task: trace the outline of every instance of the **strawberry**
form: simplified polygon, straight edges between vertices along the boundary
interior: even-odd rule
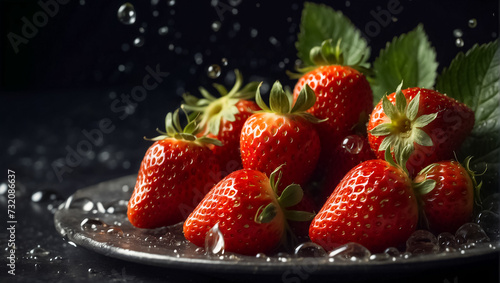
[[[412,177],[423,168],[432,163],[453,158],[455,152],[459,150],[462,143],[471,131],[474,125],[474,113],[470,108],[452,98],[433,90],[415,87],[401,90],[402,84],[397,87],[396,92],[384,97],[376,106],[371,114],[368,126],[370,146],[380,159],[385,155],[384,151],[388,149],[392,151],[399,164],[406,166]],[[408,156],[404,156],[408,153],[412,153]]]
[[[261,98],[259,86],[256,95],[256,102],[264,110],[254,114],[248,118],[243,127],[240,139],[240,146],[243,168],[257,170],[269,174],[277,167],[283,164],[284,184],[296,183],[304,186],[313,172],[320,154],[320,143],[318,134],[312,124],[320,121],[305,111],[315,103],[315,94],[307,85],[303,88],[299,97],[292,108],[292,98],[283,89],[281,84],[277,81],[273,85],[270,95],[270,108],[265,104]]]
[[[418,173],[414,180],[417,184],[415,187],[418,198],[419,197],[426,227],[436,233],[446,232],[455,233],[458,228],[467,222],[471,222],[474,204],[475,191],[478,192],[480,185],[477,185],[474,176],[476,175],[470,170],[468,165],[471,158],[469,157],[464,161],[465,167],[455,160],[437,162],[428,166]]]
[[[325,204],[312,221],[309,232],[310,240],[322,246],[327,250],[331,250],[340,245],[350,242],[357,242],[373,252],[381,252],[385,249],[392,246],[397,247],[404,244],[408,238],[416,230],[418,219],[418,204],[412,188],[411,180],[404,170],[394,163],[389,157],[388,161],[377,159],[366,161],[358,165],[348,172],[336,188]]]
[[[206,137],[195,138],[197,128],[194,120],[189,122],[183,131],[180,127],[178,109],[173,113],[168,113],[166,117],[166,132],[157,131],[162,135],[152,139],[154,143],[147,151],[142,161],[133,193],[129,201],[127,214],[130,222],[135,226],[141,228],[155,228],[175,224],[184,220],[203,197],[218,181],[219,166],[212,151],[208,148],[207,144],[220,144],[220,142]]]
[[[297,204],[301,200],[303,193],[301,187],[294,184],[287,186],[281,195],[277,197],[277,190],[281,177],[280,166],[268,177],[264,173],[255,170],[243,169],[233,172],[227,176],[214,187],[209,192],[185,221],[183,228],[184,235],[186,239],[198,246],[203,247],[207,233],[213,226],[217,224],[223,236],[225,245],[223,250],[246,255],[254,255],[258,253],[268,253],[276,249],[282,242],[286,234],[286,219],[301,220],[312,219],[313,215],[306,212],[291,211],[286,208]]]
[[[332,44],[332,40],[325,40],[321,46],[312,48],[310,54],[311,60],[317,65],[298,70],[305,74],[293,77],[299,78],[294,88],[294,99],[298,98],[300,91],[307,83],[317,95],[317,102],[307,111],[319,119],[323,119],[327,121],[315,125],[321,141],[321,153],[317,172],[314,179],[320,182],[332,183],[332,180],[321,180],[335,171],[341,176],[338,180],[351,168],[348,160],[343,160],[344,155],[338,153],[338,149],[346,137],[353,134],[365,134],[367,119],[373,108],[373,96],[371,88],[365,76],[358,70],[365,70],[360,66],[345,66],[339,42],[335,48]]]
[[[317,96],[317,100],[313,107],[307,110],[310,113],[320,119],[328,119],[323,123],[316,124],[317,130],[320,135],[322,146],[326,151],[339,145],[346,136],[351,134],[353,130],[358,127],[363,128],[373,108],[373,96],[371,88],[366,78],[358,69],[363,69],[357,66],[343,66],[343,59],[339,43],[335,48],[332,44],[332,40],[327,40],[322,43],[321,47],[316,47],[312,49],[310,54],[312,61],[317,65],[300,71],[307,72],[300,77],[293,90],[294,100],[298,98],[301,89],[307,84],[310,86]]]
[[[200,99],[188,93],[184,94],[184,104],[181,106],[187,110],[200,114],[200,127],[204,130],[199,134],[220,140],[223,146],[210,146],[219,162],[220,167],[223,175],[242,168],[239,146],[241,130],[246,119],[256,111],[260,109],[256,103],[250,99],[254,99],[257,83],[252,82],[241,88],[243,79],[241,73],[235,69],[236,81],[229,93],[224,86],[215,83],[214,86],[220,93],[220,97],[213,96],[205,89],[200,86],[200,91],[204,99]]]

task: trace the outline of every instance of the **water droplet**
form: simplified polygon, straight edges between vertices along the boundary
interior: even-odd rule
[[[62,261],[63,259],[63,257],[58,255],[59,256],[54,256],[54,257],[49,259],[49,261],[53,262],[58,261]]]
[[[90,211],[94,208],[94,204],[93,201],[87,198],[82,198],[76,199],[72,196],[67,199],[67,200],[64,205],[65,210],[66,209],[80,209],[84,211]]]
[[[112,214],[119,213],[126,213],[127,211],[128,200],[117,200],[110,203],[109,203],[105,206],[106,210],[106,213]]]
[[[484,210],[479,213],[476,218],[476,223],[480,225],[491,240],[500,240],[500,215],[494,212],[488,210]]]
[[[279,42],[274,36],[270,36],[272,37],[269,37],[269,41],[272,45],[276,45],[275,46],[279,44]]]
[[[169,6],[174,6],[176,3],[176,1],[174,0],[169,0],[168,3]]]
[[[456,46],[459,47],[463,47],[464,45],[464,40],[461,38],[456,38],[455,43]]]
[[[220,231],[218,223],[217,223],[208,231],[206,236],[205,239],[205,251],[209,254],[224,254],[225,244],[224,238],[222,232]]]
[[[396,258],[400,256],[400,252],[397,248],[393,247],[390,247],[388,248],[383,252],[394,258]]]
[[[447,232],[444,232],[439,234],[437,238],[439,249],[441,251],[450,251],[458,249],[458,245],[457,245],[455,237],[451,233]]]
[[[350,7],[351,3],[350,1],[346,1],[345,4],[346,7]]]
[[[406,243],[406,251],[414,255],[421,254],[429,254],[436,253],[439,249],[437,238],[430,232],[426,230],[417,230],[410,236]]]
[[[222,66],[227,66],[228,64],[228,59],[226,58],[222,58],[221,60]]]
[[[146,30],[144,27],[140,27],[139,30],[140,33],[144,34]]]
[[[38,247],[32,249],[27,253],[30,255],[36,257],[44,257],[50,254],[50,252],[44,249],[39,246],[36,246]]]
[[[229,0],[229,4],[233,6],[234,7],[235,7],[242,3],[242,0]]]
[[[221,73],[221,68],[220,66],[216,64],[213,64],[209,66],[207,70],[207,74],[209,78],[215,79],[219,77]]]
[[[203,62],[203,55],[200,53],[196,53],[194,56],[194,60],[197,65],[201,65]]]
[[[50,190],[41,190],[34,192],[31,196],[31,201],[34,202],[41,202],[52,201],[61,200],[63,199],[61,195],[58,192]]]
[[[95,269],[91,268],[90,268],[87,270],[89,274],[94,274],[98,273]]]
[[[214,21],[211,25],[212,30],[216,32],[220,30],[221,26],[222,25],[220,21]]]
[[[160,0],[151,0],[151,5],[154,6],[158,5],[159,1]]]
[[[79,1],[80,5],[83,5],[81,6],[85,5],[85,0],[81,0]]]
[[[468,21],[468,26],[471,28],[475,28],[477,25],[477,20],[474,18],[470,19]]]
[[[119,7],[118,11],[117,16],[121,23],[128,25],[134,24],[136,20],[136,13],[133,5],[132,4],[127,2]]]
[[[480,225],[473,223],[466,223],[459,228],[455,233],[455,237],[458,244],[466,248],[473,246],[479,243],[489,242],[490,240],[483,229],[482,229]]]
[[[370,251],[363,246],[359,244],[355,243],[348,243],[337,248],[330,252],[328,256],[332,259],[336,260],[347,261],[360,262],[368,261],[371,255]]]
[[[107,234],[111,235],[115,235],[119,237],[123,237],[124,233],[122,229],[116,226],[109,226],[107,230],[106,231]]]
[[[346,137],[345,137],[343,141],[341,146],[348,152],[351,154],[359,154],[363,148],[364,144],[364,139],[357,135],[350,135]]]
[[[253,39],[254,38],[258,35],[258,30],[254,29],[253,27],[250,31],[250,35]]]
[[[133,42],[133,45],[137,47],[141,47],[143,46],[145,41],[144,37],[140,36],[136,38],[135,38]]]
[[[454,29],[453,32],[453,36],[458,38],[463,36],[463,31],[460,29]]]
[[[164,27],[160,27],[158,30],[158,34],[162,36],[167,34],[169,29],[168,28],[167,26],[162,26]]]
[[[306,242],[297,246],[294,251],[294,255],[298,256],[299,257],[323,257],[327,255],[327,252],[319,245],[315,243],[311,242]]]
[[[107,231],[108,225],[100,220],[98,219],[86,218],[81,222],[80,226],[83,231],[89,231],[103,233]]]

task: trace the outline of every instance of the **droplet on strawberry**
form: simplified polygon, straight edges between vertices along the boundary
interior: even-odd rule
[[[133,193],[128,203],[128,209],[127,213],[129,221],[135,226],[141,228],[155,228],[175,224],[184,220],[204,196],[220,178],[219,173],[219,166],[212,152],[206,144],[220,144],[219,141],[205,137],[196,137],[197,127],[196,122],[189,120],[185,128],[181,128],[177,109],[173,114],[169,113],[166,118],[166,132],[159,131],[161,135],[153,139],[155,143],[148,149],[142,161]]]

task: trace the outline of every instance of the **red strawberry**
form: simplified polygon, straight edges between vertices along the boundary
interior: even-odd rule
[[[401,90],[401,84],[395,93],[385,96],[376,106],[371,115],[368,126],[370,146],[380,159],[385,155],[384,151],[388,149],[392,150],[399,164],[406,165],[411,176],[413,176],[426,166],[432,163],[453,158],[454,152],[457,151],[474,126],[474,113],[470,108],[452,98],[433,90],[415,87]],[[408,153],[412,153],[408,156],[404,156]]]
[[[418,204],[412,189],[412,183],[407,174],[398,165],[379,159],[363,162],[351,170],[341,181],[323,207],[313,220],[310,227],[309,234],[312,241],[322,246],[327,250],[331,250],[340,245],[350,242],[355,242],[364,246],[373,252],[380,252],[391,246],[397,247],[404,244],[410,235],[415,231],[418,220]]]
[[[446,232],[455,233],[458,228],[464,224],[471,221],[473,212],[475,183],[474,174],[468,167],[470,157],[465,160],[465,167],[456,161],[443,161],[429,165],[425,168],[415,177],[414,181],[418,184],[416,187],[416,192],[421,202],[421,208],[425,217],[426,227],[436,233]]]
[[[254,255],[258,253],[269,253],[279,246],[285,236],[286,218],[308,220],[314,215],[304,212],[290,211],[285,208],[298,204],[301,199],[303,193],[299,185],[289,185],[278,198],[276,189],[281,178],[276,176],[278,169],[268,178],[264,173],[254,170],[242,169],[229,174],[214,187],[210,191],[185,221],[183,231],[186,239],[198,246],[204,246],[207,233],[213,226],[217,224],[223,236],[225,245],[224,250],[246,255]]]
[[[203,134],[221,141],[222,146],[213,146],[211,147],[216,157],[219,161],[223,176],[242,167],[239,146],[241,130],[246,119],[256,111],[260,109],[254,101],[248,100],[254,98],[257,82],[248,83],[245,87],[241,88],[243,79],[241,73],[235,69],[236,81],[232,89],[228,92],[224,86],[215,83],[214,86],[220,93],[221,97],[215,97],[209,94],[205,88],[199,88],[204,99],[199,99],[189,94],[185,94],[183,108],[200,114],[200,127],[204,129]]]
[[[240,139],[240,146],[243,168],[257,170],[269,174],[277,167],[283,164],[283,184],[295,183],[301,185],[306,183],[314,171],[320,152],[320,143],[318,135],[312,124],[320,121],[305,111],[315,103],[315,94],[306,84],[295,104],[291,106],[291,99],[278,81],[273,85],[270,95],[270,108],[262,100],[259,89],[257,90],[256,101],[263,111],[254,114],[244,123]]]
[[[190,121],[184,130],[180,129],[178,110],[173,113],[169,113],[166,118],[166,132],[159,131],[162,135],[152,140],[156,141],[147,151],[142,161],[134,191],[129,201],[127,214],[130,222],[135,226],[141,228],[155,228],[175,224],[184,220],[208,191],[218,182],[219,166],[211,150],[207,147],[208,143],[218,144],[218,141],[205,137],[195,138],[196,128],[194,121]]]
[[[316,124],[322,143],[322,147],[326,150],[339,144],[348,135],[352,133],[353,129],[359,126],[363,128],[373,108],[373,96],[371,88],[367,80],[364,75],[353,67],[343,65],[342,55],[339,48],[332,46],[332,40],[323,41],[322,47],[316,47],[311,50],[311,58],[317,67],[306,68],[307,73],[301,76],[295,86],[293,93],[296,100],[300,91],[307,83],[317,95],[317,100],[313,107],[308,110],[308,112],[320,119],[328,119],[323,123]]]
[[[335,188],[346,174],[357,165],[368,160],[375,159],[375,155],[371,149],[367,138],[359,135],[353,134],[345,137],[341,144],[336,147],[333,154],[334,158],[325,166],[325,175],[321,185],[321,198],[323,204],[326,201]]]

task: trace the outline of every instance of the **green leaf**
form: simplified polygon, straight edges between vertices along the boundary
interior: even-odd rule
[[[303,191],[300,185],[296,184],[289,184],[283,191],[278,199],[279,204],[280,203],[281,207],[285,208],[293,206],[297,204],[302,200],[303,196]]]
[[[280,114],[284,114],[289,113],[290,109],[290,101],[281,84],[278,80],[273,85],[270,93],[269,106],[271,110],[275,112]]]
[[[370,78],[370,83],[372,87],[374,98],[374,102],[378,102],[385,93],[394,90],[404,79],[403,89],[411,87],[433,88],[437,74],[438,63],[436,61],[436,53],[428,39],[422,25],[418,25],[414,30],[396,37],[381,50],[379,56],[373,61],[374,78]]]
[[[391,123],[384,123],[378,125],[369,132],[374,136],[385,136],[391,134],[392,130],[393,127]]]
[[[302,88],[294,105],[291,111],[289,112],[294,113],[304,112],[306,111],[313,106],[316,102],[316,96],[314,92],[310,87],[308,84],[305,84],[303,88]]]
[[[262,98],[261,94],[260,93],[260,88],[262,85],[262,81],[257,88],[256,93],[255,99],[258,106],[264,111],[270,112],[271,111]]]
[[[392,120],[394,120],[398,118],[400,113],[397,110],[395,106],[391,103],[387,97],[388,96],[383,96],[382,101],[383,110],[386,115]]]
[[[459,53],[452,61],[449,67],[445,68],[438,78],[436,86],[437,90],[468,105],[475,112],[475,124],[471,134],[462,147],[461,152],[464,156],[471,155],[475,157],[471,162],[471,167],[478,170],[487,166],[488,170],[482,177],[483,183],[495,191],[498,183],[498,173],[500,169],[500,108],[499,104],[500,98],[500,54],[498,40],[486,44],[475,45],[465,53]]]
[[[335,43],[341,40],[340,49],[342,50],[345,65],[352,65],[360,62],[360,65],[367,64],[367,60],[370,56],[370,49],[366,41],[362,36],[360,31],[354,26],[350,20],[339,11],[335,11],[330,7],[325,5],[306,2],[302,14],[300,30],[296,44],[298,52],[298,57],[303,61],[306,66],[312,66],[314,65],[309,56],[311,49],[322,44],[324,40],[332,39]]]
[[[414,184],[413,187],[414,191],[419,195],[424,195],[429,193],[435,188],[436,182],[436,181],[431,179],[427,179],[419,183]]]
[[[407,116],[410,121],[414,121],[418,113],[419,107],[420,95],[420,91],[410,102],[408,105],[407,114]]]

